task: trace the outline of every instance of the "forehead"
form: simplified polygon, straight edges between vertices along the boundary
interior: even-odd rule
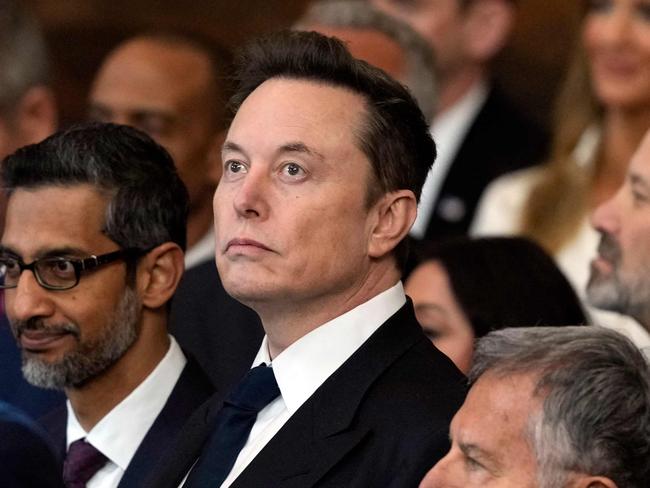
[[[151,39],[137,39],[117,48],[106,60],[100,69],[93,84],[90,97],[92,101],[109,104],[141,106],[179,103],[187,99],[209,95],[213,83],[210,62],[206,55],[197,50],[185,45],[168,43]]]
[[[356,150],[358,136],[366,115],[365,103],[362,97],[348,89],[319,82],[281,78],[274,78],[264,82],[247,97],[239,109],[228,132],[228,140],[242,147],[248,146],[258,151],[275,151],[280,146],[297,142],[302,143],[324,156],[332,152]]]
[[[111,243],[110,239],[103,234],[104,219],[108,198],[90,185],[83,184],[68,187],[48,186],[32,189],[18,189],[13,192],[8,201],[5,227],[1,244],[20,252],[25,257],[39,250],[57,247],[92,248],[99,243]]]
[[[541,409],[541,400],[533,396],[534,386],[534,376],[519,374],[503,377],[488,372],[479,378],[471,388],[465,402],[452,421],[451,432],[455,443],[477,446],[497,460],[504,466],[526,465],[532,463],[533,455],[527,433],[530,417]]]

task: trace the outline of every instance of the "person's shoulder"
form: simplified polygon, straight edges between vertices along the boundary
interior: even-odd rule
[[[543,167],[539,165],[505,174],[496,179],[489,184],[480,200],[474,220],[470,228],[470,234],[475,236],[505,234],[516,234],[525,203],[532,189],[540,179],[543,173]]]

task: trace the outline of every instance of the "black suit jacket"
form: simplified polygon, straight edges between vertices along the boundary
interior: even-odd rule
[[[193,360],[189,360],[162,410],[147,433],[128,466],[119,484],[119,488],[139,488],[145,486],[144,482],[151,473],[158,460],[175,441],[182,427],[195,410],[205,402],[213,394],[214,390],[210,381],[197,364]],[[64,405],[42,418],[41,422],[50,435],[62,458],[65,457],[66,443],[67,409]],[[128,425],[124,425],[124,429],[128,429]]]
[[[240,379],[250,367],[260,346],[264,334],[260,319],[256,313],[228,295],[222,286],[214,260],[188,270],[181,281],[172,302],[170,324],[170,330],[184,350],[188,351],[198,362],[211,379],[216,389],[226,390]]]
[[[548,140],[547,134],[529,120],[509,101],[498,87],[493,87],[462,143],[443,182],[424,236],[425,241],[466,234],[473,219],[477,205],[485,188],[492,180],[506,173],[534,165],[541,162],[546,155]]]
[[[462,403],[466,392],[465,379],[448,358],[435,348],[423,334],[409,302],[375,332],[300,408],[263,449],[232,485],[237,488],[275,488],[340,487],[353,488],[389,487],[402,488],[417,486],[424,475],[449,449],[448,427],[452,417]],[[183,437],[173,450],[173,455],[164,459],[148,486],[176,488],[200,454],[203,445],[209,436],[214,418],[223,403],[224,395],[218,392],[205,407],[197,412],[183,430]]]
[[[29,420],[27,416],[16,410],[8,404],[0,402],[0,485],[4,488],[63,488],[60,460],[56,456],[45,435],[34,422]]]

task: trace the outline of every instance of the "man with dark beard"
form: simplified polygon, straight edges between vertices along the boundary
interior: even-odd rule
[[[648,132],[630,162],[624,184],[612,198],[599,206],[592,216],[592,224],[602,236],[598,251],[598,256],[592,261],[590,278],[587,287],[587,296],[590,303],[596,307],[629,315],[636,319],[650,333],[650,132]]]
[[[65,390],[68,406],[49,415],[43,422],[65,457],[63,473],[67,486],[123,487],[140,486],[156,460],[176,434],[189,414],[213,392],[208,380],[194,363],[187,359],[174,339],[167,334],[168,305],[183,272],[188,196],[168,153],[144,134],[128,127],[109,124],[93,124],[62,131],[35,145],[24,147],[5,160],[1,175],[8,191],[7,219],[0,247],[0,283],[5,292],[6,312],[23,355],[23,375],[34,385]]]

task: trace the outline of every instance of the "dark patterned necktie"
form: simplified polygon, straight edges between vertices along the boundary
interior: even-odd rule
[[[85,488],[87,481],[91,479],[99,469],[104,466],[108,459],[92,445],[85,441],[85,439],[81,439],[71,443],[64,462],[63,472],[63,476],[66,487],[71,488]]]
[[[271,367],[263,364],[255,368],[251,369],[230,394],[216,417],[212,434],[204,447],[200,458],[183,487],[190,488],[219,487],[230,472],[236,460],[239,453],[245,444],[259,412],[279,395],[280,391]]]

